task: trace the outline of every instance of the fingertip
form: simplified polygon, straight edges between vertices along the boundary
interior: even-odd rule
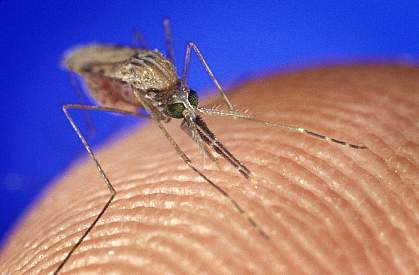
[[[416,128],[411,118],[419,115],[419,94],[410,92],[416,87],[419,70],[411,67],[390,65],[355,65],[297,71],[253,81],[237,88],[231,95],[231,101],[260,118],[299,126],[368,146],[371,150],[356,150],[320,140],[247,122],[207,117],[208,125],[229,150],[253,172],[250,183],[224,161],[220,161],[221,171],[214,167],[205,168],[205,175],[222,188],[240,205],[258,226],[254,226],[239,213],[229,201],[186,166],[155,127],[147,127],[101,151],[99,157],[118,193],[108,211],[66,264],[64,272],[113,272],[198,273],[340,273],[343,269],[349,273],[395,273],[414,274],[418,269],[416,262],[419,241],[415,215],[419,210],[415,181],[418,163],[413,152],[418,141],[414,139]],[[9,273],[43,273],[53,271],[92,221],[110,195],[92,163],[87,160],[64,175],[10,239],[0,259],[0,268]],[[198,164],[201,158],[195,147],[175,124],[168,128],[186,152]],[[270,238],[262,238],[262,231]]]

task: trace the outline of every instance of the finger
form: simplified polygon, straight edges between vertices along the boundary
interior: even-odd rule
[[[263,238],[226,199],[186,166],[156,128],[151,125],[106,148],[99,153],[99,158],[118,193],[110,208],[64,266],[63,272],[118,273],[215,273],[237,274],[246,273],[272,274],[277,273],[417,274],[419,270],[419,191],[419,146],[419,100],[418,69],[400,65],[333,67],[289,73],[253,81],[234,90],[231,100],[236,106],[246,108],[258,118],[295,125],[354,143],[366,144],[370,150],[355,150],[301,135],[238,120],[207,118],[208,125],[229,150],[257,176],[256,183],[250,183],[226,163],[221,162],[221,171],[211,166],[206,167],[205,174],[235,199],[267,234],[269,239]],[[0,260],[0,269],[10,273],[41,273],[52,272],[90,224],[110,195],[91,162],[86,160],[63,175],[10,238]],[[173,123],[168,129],[197,165],[201,164],[201,157],[188,137]]]

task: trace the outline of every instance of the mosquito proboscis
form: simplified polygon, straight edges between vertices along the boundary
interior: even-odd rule
[[[75,48],[66,54],[62,64],[72,73],[78,74],[84,81],[90,94],[95,100],[97,105],[69,104],[63,105],[63,111],[91,158],[94,162],[110,193],[110,197],[94,220],[55,270],[54,275],[60,271],[109,207],[117,192],[102,167],[81,131],[70,114],[69,109],[97,110],[141,117],[151,119],[158,127],[185,163],[208,183],[230,201],[236,209],[262,236],[269,240],[269,236],[259,225],[230,195],[198,169],[165,128],[164,124],[173,119],[182,119],[181,129],[188,134],[198,146],[204,155],[217,164],[216,154],[223,157],[246,179],[252,180],[254,174],[223,145],[209,128],[203,119],[202,114],[248,120],[271,127],[276,127],[293,131],[356,149],[366,149],[366,146],[353,144],[333,138],[302,128],[261,120],[256,118],[249,114],[235,109],[196,45],[192,42],[187,43],[182,78],[179,79],[174,63],[174,53],[169,20],[165,18],[163,22],[167,53],[166,57],[158,51],[139,47],[120,46],[107,44],[92,44]],[[189,87],[187,82],[189,70],[190,58],[193,50],[198,55],[199,60],[219,92],[228,109],[224,110],[217,108],[205,108],[199,106],[197,93]],[[145,45],[140,33],[136,32],[135,36],[141,44]],[[137,111],[142,108],[146,110],[148,115],[141,114]]]

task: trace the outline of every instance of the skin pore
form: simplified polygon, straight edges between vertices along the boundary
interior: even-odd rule
[[[270,238],[265,238],[218,192],[187,167],[154,125],[149,125],[99,151],[98,157],[118,193],[109,209],[65,265],[61,273],[181,274],[419,274],[419,69],[410,65],[369,65],[334,66],[283,73],[245,83],[229,93],[231,101],[241,110],[246,109],[258,118],[298,126],[349,142],[367,145],[369,150],[351,149],[293,132],[267,127],[247,121],[204,116],[206,123],[224,145],[257,176],[256,182],[250,182],[220,158],[221,171],[207,160],[204,173],[241,205]],[[0,255],[0,271],[8,274],[47,273],[53,271],[100,210],[109,194],[94,165],[87,157],[62,175],[14,231]],[[202,169],[202,155],[175,121],[167,128],[196,165]],[[206,106],[222,104],[218,101],[203,101]]]

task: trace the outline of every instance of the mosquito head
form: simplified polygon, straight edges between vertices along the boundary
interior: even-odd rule
[[[173,94],[170,98],[165,111],[168,116],[172,118],[185,118],[187,117],[195,121],[196,115],[196,109],[198,105],[198,96],[196,92],[186,87],[179,87]]]

